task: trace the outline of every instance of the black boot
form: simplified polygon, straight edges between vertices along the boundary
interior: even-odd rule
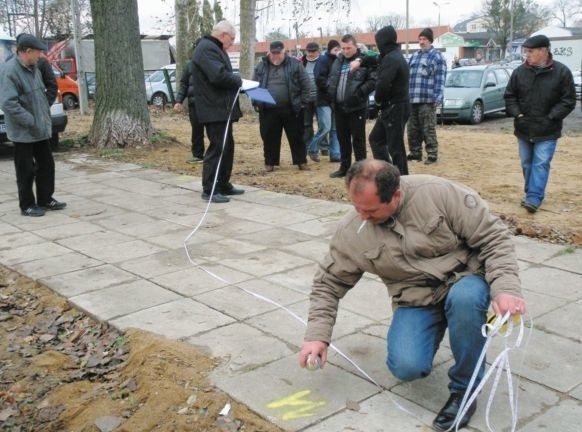
[[[460,406],[464,396],[464,392],[460,393],[452,393],[447,401],[436,417],[433,422],[433,427],[438,431],[445,431],[451,428],[456,418],[460,408]],[[468,424],[476,409],[477,405],[476,400],[474,400],[469,408],[459,422],[459,430]]]

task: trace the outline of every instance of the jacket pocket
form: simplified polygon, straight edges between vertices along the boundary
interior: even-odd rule
[[[457,246],[459,242],[458,238],[451,230],[448,225],[444,216],[440,215],[435,215],[426,222],[422,229],[423,234],[422,238],[418,238],[416,242],[413,246],[415,253],[420,256],[428,258],[442,256],[454,250]]]

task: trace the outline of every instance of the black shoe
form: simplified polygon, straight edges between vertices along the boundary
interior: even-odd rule
[[[337,163],[341,162],[341,159],[339,157],[335,158],[334,157],[330,157],[330,162],[333,163]]]
[[[340,169],[336,171],[331,173],[330,173],[329,177],[332,178],[340,178],[345,177],[347,172],[344,170]]]
[[[324,156],[328,156],[329,154],[329,150],[321,150],[321,155]]]
[[[429,156],[424,162],[425,165],[429,165],[437,162],[437,157],[431,156]]]
[[[243,189],[232,187],[229,189],[221,191],[222,195],[241,195],[245,193],[245,190]]]
[[[539,206],[527,201],[523,201],[522,204],[523,207],[530,213],[534,213],[538,211],[539,207]]]
[[[231,199],[219,193],[215,193],[212,197],[211,201],[210,198],[210,194],[203,192],[201,196],[204,201],[209,201],[209,200],[214,203],[228,203]]]
[[[422,155],[412,154],[414,153],[409,153],[407,156],[407,160],[410,161],[422,161]]]
[[[46,210],[60,210],[65,208],[67,204],[63,202],[59,202],[53,198],[52,198],[50,202],[46,204],[41,205],[39,206],[43,208]]]
[[[460,405],[464,396],[464,392],[460,393],[452,393],[447,401],[436,417],[433,422],[433,427],[438,431],[447,431],[452,427],[460,408]],[[460,429],[466,426],[475,412],[477,404],[475,399],[458,424],[458,428]]]
[[[21,215],[25,216],[36,217],[40,217],[45,215],[45,210],[41,207],[35,206],[33,206],[26,209],[22,210],[21,211]]]

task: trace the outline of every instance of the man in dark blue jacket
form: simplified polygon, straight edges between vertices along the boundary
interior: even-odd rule
[[[192,62],[193,66],[192,70],[193,78],[197,84],[194,88],[194,97],[196,101],[196,112],[200,123],[204,124],[210,143],[204,159],[202,178],[202,199],[207,201],[211,199],[214,203],[226,203],[230,201],[227,195],[238,195],[244,193],[244,190],[235,188],[230,182],[234,155],[234,143],[232,131],[232,122],[237,121],[242,115],[238,100],[238,91],[243,83],[239,75],[233,73],[232,66],[227,51],[234,42],[236,35],[236,29],[227,21],[221,21],[214,26],[210,35],[204,36],[194,51]],[[212,195],[215,177],[216,181],[215,193]]]
[[[409,175],[404,138],[405,126],[410,113],[408,87],[409,89],[409,67],[397,43],[397,34],[393,26],[386,26],[378,31],[375,36],[376,44],[380,52],[380,62],[377,79],[375,97],[376,103],[380,108],[380,113],[373,129],[369,137],[370,145],[375,159],[380,159],[393,164],[399,169],[401,175]]]
[[[553,60],[550,50],[550,41],[545,35],[538,35],[527,39],[523,44],[526,61],[513,72],[505,92],[506,111],[508,115],[515,118],[514,122],[515,134],[518,139],[519,153],[524,180],[525,196],[520,205],[531,213],[535,213],[541,205],[545,195],[545,191],[549,178],[550,166],[557,144],[557,140],[561,135],[563,119],[575,108],[576,103],[575,88],[571,71],[564,65]]]
[[[303,110],[310,98],[310,82],[306,71],[299,61],[290,57],[285,53],[284,44],[280,41],[275,41],[270,44],[270,51],[268,55],[262,58],[255,68],[253,80],[258,81],[261,87],[268,89],[276,102],[275,106],[259,103],[254,105],[259,112],[260,131],[264,149],[265,172],[272,172],[280,163],[281,137],[284,129],[291,151],[292,163],[302,170],[309,170],[306,158],[306,148],[303,138],[303,125],[304,117]]]
[[[368,96],[374,90],[376,82],[376,68],[364,63],[364,56],[357,47],[357,40],[351,35],[347,34],[342,37],[340,44],[342,51],[333,64],[329,80],[329,93],[332,98],[341,155],[341,163],[338,170],[329,175],[333,178],[344,177],[352,162],[352,146],[356,162],[366,158],[366,144],[365,127],[367,114]],[[362,65],[355,69],[350,66],[353,61],[359,61]]]

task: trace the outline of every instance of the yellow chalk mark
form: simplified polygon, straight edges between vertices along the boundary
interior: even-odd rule
[[[316,415],[313,411],[322,406],[326,405],[327,402],[323,401],[315,401],[304,399],[311,394],[311,390],[303,390],[278,400],[269,403],[266,407],[271,409],[288,408],[283,414],[281,418],[284,420],[291,420]]]

